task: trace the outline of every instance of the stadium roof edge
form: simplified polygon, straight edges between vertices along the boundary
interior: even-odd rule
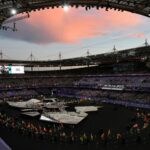
[[[0,62],[2,64],[17,64],[30,65],[34,65],[51,66],[59,66],[61,61],[61,65],[68,66],[78,66],[87,65],[87,61],[89,61],[93,64],[90,65],[95,65],[100,63],[100,61],[106,58],[110,59],[114,59],[116,57],[124,57],[128,58],[128,56],[134,56],[135,54],[135,58],[137,55],[139,59],[145,57],[149,58],[150,60],[150,46],[142,46],[140,47],[132,48],[124,50],[116,51],[115,53],[113,52],[109,53],[105,53],[101,54],[91,55],[87,57],[81,57],[71,58],[59,60],[15,60],[1,59]],[[87,59],[88,58],[90,59]]]
[[[17,14],[26,12],[30,12],[42,9],[49,8],[62,7],[66,4],[70,5],[71,7],[75,7],[77,8],[81,6],[81,7],[85,7],[86,10],[88,10],[91,8],[96,7],[97,9],[101,8],[105,8],[106,12],[107,11],[110,9],[112,9],[120,11],[127,11],[145,16],[150,17],[150,1],[146,0],[103,0],[0,0],[0,24],[1,24],[6,20],[11,17]],[[10,10],[14,9],[17,11],[12,11]]]

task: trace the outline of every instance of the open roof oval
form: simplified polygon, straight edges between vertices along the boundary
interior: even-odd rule
[[[48,8],[62,7],[66,4],[70,6],[71,7],[77,7],[75,8],[81,7],[85,7],[86,10],[96,7],[97,9],[104,8],[105,8],[107,12],[110,9],[112,9],[120,11],[127,11],[145,16],[150,17],[150,1],[140,0],[0,0],[0,23],[1,25],[4,21],[13,16],[20,13],[26,12],[28,13],[37,10]],[[13,13],[12,11],[13,9]]]

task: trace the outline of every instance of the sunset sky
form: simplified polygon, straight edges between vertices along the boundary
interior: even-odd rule
[[[58,8],[52,10],[52,9],[40,11],[35,12],[30,14],[31,16],[30,18],[19,22],[17,22],[17,26],[18,32],[4,31],[0,31],[0,50],[2,50],[4,54],[4,58],[15,59],[23,59],[27,60],[31,52],[34,54],[35,58],[39,60],[58,59],[59,52],[63,53],[62,54],[62,58],[69,58],[81,56],[85,56],[88,49],[90,52],[90,54],[97,54],[107,52],[111,52],[115,44],[118,50],[135,47],[142,46],[146,37],[150,42],[150,19],[143,16],[138,15],[126,12],[110,11],[112,10],[106,11],[103,9],[100,10],[92,9],[86,12],[84,8],[69,8],[69,12],[65,12],[62,8]]]

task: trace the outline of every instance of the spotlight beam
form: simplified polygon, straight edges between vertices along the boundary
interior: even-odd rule
[[[26,14],[26,15],[19,17],[7,20],[2,23],[3,25],[6,24],[15,22],[23,20],[30,17],[29,13]]]

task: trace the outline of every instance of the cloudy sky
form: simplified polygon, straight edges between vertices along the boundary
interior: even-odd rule
[[[142,46],[146,37],[150,42],[150,19],[142,16],[126,12],[110,11],[92,9],[88,11],[82,8],[74,9],[76,8],[69,8],[69,12],[65,12],[62,8],[56,8],[58,9],[38,11],[30,14],[31,16],[30,18],[22,21],[17,22],[17,32],[5,31],[0,31],[0,50],[2,50],[4,54],[4,58],[15,59],[23,59],[28,60],[31,52],[34,54],[35,59],[42,60],[54,59],[58,59],[59,52],[63,53],[62,54],[62,58],[76,57],[81,56],[85,56],[88,49],[90,52],[90,54],[95,54],[107,52],[112,52],[114,44],[118,50],[135,47]]]

